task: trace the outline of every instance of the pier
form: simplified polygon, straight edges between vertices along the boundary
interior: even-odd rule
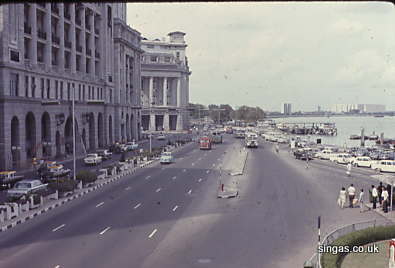
[[[289,134],[306,135],[315,135],[332,136],[336,136],[337,134],[337,130],[336,125],[335,123],[323,122],[319,122],[309,123],[304,122],[300,123],[277,123],[276,126],[278,129]]]

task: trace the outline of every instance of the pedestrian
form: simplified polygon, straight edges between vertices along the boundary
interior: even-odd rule
[[[377,188],[378,192],[379,204],[382,205],[382,195],[383,187],[382,182],[380,182],[378,187]]]
[[[373,184],[372,187],[372,195],[373,209],[376,209],[377,198],[378,196],[378,192],[375,186]]]
[[[387,187],[384,187],[382,193],[382,206],[384,213],[387,213],[388,211],[388,192],[386,188]]]
[[[351,174],[351,170],[352,166],[351,163],[348,163],[347,166],[347,171],[346,172],[347,176],[350,176]]]
[[[278,154],[279,152],[279,146],[280,145],[276,144],[275,149]]]
[[[392,199],[391,196],[391,185],[389,184],[388,183],[387,188],[388,196],[387,201],[388,207],[392,206],[390,204]]]
[[[309,167],[309,157],[306,153],[306,167],[304,168],[308,169]]]
[[[364,191],[362,188],[361,191],[360,191],[358,200],[360,208],[360,212],[361,214],[364,210]]]
[[[348,193],[350,206],[348,207],[353,208],[353,201],[355,197],[355,193],[356,189],[354,187],[352,183],[349,188],[347,190]]]
[[[346,200],[346,191],[344,187],[342,187],[339,194],[338,200],[338,204],[343,210]]]

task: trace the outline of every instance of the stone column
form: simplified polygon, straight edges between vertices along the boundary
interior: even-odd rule
[[[29,25],[31,26],[32,32],[32,36],[30,49],[29,53],[31,57],[30,62],[31,60],[32,65],[36,65],[37,63],[37,18],[36,5],[30,5],[29,20]]]
[[[181,99],[182,101],[181,95],[181,91],[180,78],[177,78],[176,86],[177,94],[177,107],[180,107],[181,105]]]
[[[165,131],[169,131],[170,130],[169,121],[169,113],[165,113],[164,116],[163,123],[164,129]]]
[[[94,22],[94,13],[92,10],[90,13],[89,19],[91,27],[90,32],[91,30],[91,36],[90,45],[92,53],[91,61],[91,65],[90,67],[93,78],[95,75],[95,35],[94,31],[95,27]]]
[[[151,111],[150,114],[149,129],[150,131],[154,131],[156,130],[155,117],[155,113]]]
[[[85,17],[85,7],[83,7],[81,13],[81,29],[82,27],[81,34],[81,44],[82,48],[81,65],[81,71],[84,75],[86,72],[86,37],[85,30],[86,32]]]
[[[176,131],[180,131],[183,130],[182,121],[182,112],[180,111],[179,110],[177,116]]]
[[[75,8],[75,4],[70,4],[70,14],[71,20],[70,31],[71,39],[70,37],[71,45],[71,58],[70,63],[71,71],[72,73],[76,73],[76,34],[75,23],[76,15]]]
[[[167,100],[167,77],[164,77],[163,90],[163,106],[167,106],[168,105]]]
[[[149,77],[149,105],[147,106],[151,107],[154,101],[153,94],[153,77],[151,77],[153,76]]]
[[[59,3],[58,5],[59,7],[60,17],[58,29],[58,37],[60,38],[59,51],[59,57],[58,61],[59,63],[58,67],[60,72],[64,71],[65,57],[65,48],[64,29],[64,5],[63,3]]]
[[[51,3],[46,3],[46,11],[44,22],[44,31],[46,34],[46,42],[44,52],[44,60],[46,67],[47,68],[51,68],[52,64],[52,38],[51,19]]]

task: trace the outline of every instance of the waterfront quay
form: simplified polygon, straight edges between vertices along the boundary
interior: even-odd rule
[[[276,126],[278,129],[284,132],[289,134],[306,135],[313,135],[336,136],[337,134],[337,130],[336,125],[335,123],[325,122],[305,122],[301,123],[295,122],[288,122],[286,123],[277,123]]]

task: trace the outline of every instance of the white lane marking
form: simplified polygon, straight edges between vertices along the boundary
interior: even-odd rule
[[[213,166],[214,168],[215,164],[214,162],[212,166]]]
[[[186,172],[186,169],[183,169],[183,172]]]
[[[155,191],[158,192],[162,191],[161,190],[161,188],[159,188]]]
[[[57,265],[53,268],[60,268],[60,265]]]
[[[203,159],[201,158],[198,159],[199,161]]]
[[[97,203],[96,208],[101,206],[105,203],[103,202],[102,202],[98,204]]]
[[[196,163],[192,163],[192,166],[196,165],[194,164]]]
[[[133,207],[135,208],[133,209],[136,209],[141,206],[141,203],[139,203]]]
[[[220,161],[222,159],[218,158],[217,161]]]
[[[176,211],[176,209],[179,207],[177,205],[171,210]]]
[[[130,190],[132,188],[129,186],[124,189],[126,190]]]
[[[208,174],[210,171],[211,170],[207,170],[206,173]]]
[[[191,188],[188,192],[188,194],[191,194],[192,192]]]
[[[176,178],[176,176],[174,176],[173,175],[172,180],[175,180]]]
[[[199,182],[203,181],[202,180],[201,177],[198,181]]]
[[[65,224],[63,224],[53,229],[52,232],[56,232],[57,231],[65,226]]]
[[[147,180],[152,177],[150,175],[145,178]]]
[[[101,233],[100,231],[100,235],[102,235],[110,229],[112,227],[109,227],[105,228]]]
[[[148,237],[151,238],[154,236],[157,231],[157,229],[154,229]]]

